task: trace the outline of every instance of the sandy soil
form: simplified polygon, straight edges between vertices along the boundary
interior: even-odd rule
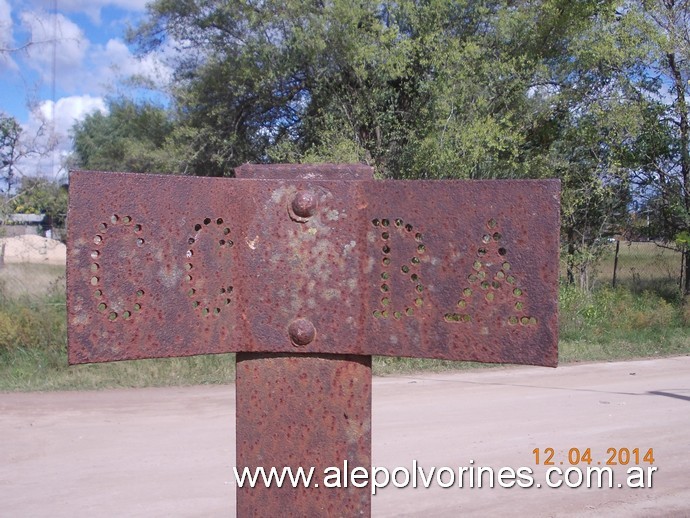
[[[64,265],[66,261],[66,246],[59,241],[47,238],[37,235],[24,235],[13,237],[0,239],[0,247],[5,246],[4,253],[4,261],[7,263],[34,263]]]
[[[482,466],[531,467],[538,481],[545,468],[535,466],[533,450],[553,447],[557,467],[571,448],[591,448],[594,463],[608,459],[607,448],[654,449],[656,471],[651,489],[521,488],[384,489],[373,500],[373,516],[690,516],[690,356],[658,360],[567,366],[556,369],[516,368],[374,379],[373,410],[373,464],[379,466],[411,468],[413,459],[423,466]],[[141,517],[234,516],[234,386],[225,386],[61,393],[0,394],[0,516],[65,517],[114,516]],[[617,466],[616,482],[624,482],[625,466]]]

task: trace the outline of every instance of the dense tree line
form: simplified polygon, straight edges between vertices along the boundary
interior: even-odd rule
[[[79,167],[229,176],[235,166],[247,162],[365,161],[386,178],[560,178],[563,183],[562,225],[569,275],[584,286],[601,238],[635,226],[634,215],[649,215],[649,225],[637,225],[636,232],[687,248],[690,237],[690,157],[688,107],[690,60],[690,0],[401,0],[397,1],[291,0],[155,0],[149,4],[147,19],[128,36],[141,53],[161,53],[173,64],[172,103],[164,108],[121,99],[111,101],[109,115],[94,114],[74,128],[74,145]],[[686,291],[690,291],[690,276],[686,276]]]

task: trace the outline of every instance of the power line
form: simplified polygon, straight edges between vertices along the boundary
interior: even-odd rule
[[[56,80],[57,68],[56,64],[57,60],[57,42],[58,20],[58,0],[53,0],[53,29],[52,48],[51,91],[51,107],[50,144],[51,148],[50,153],[50,166],[51,176],[55,175],[55,136],[56,114]]]

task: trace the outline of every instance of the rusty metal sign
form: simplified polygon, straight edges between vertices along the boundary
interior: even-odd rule
[[[361,179],[350,170],[352,181],[330,179],[315,170],[303,179],[226,179],[76,171],[70,177],[68,277],[69,361],[78,363],[244,351],[307,354],[387,355],[555,366],[557,359],[557,285],[559,237],[559,181],[377,181]]]
[[[264,466],[321,468],[346,462],[367,468],[371,462],[371,354],[555,366],[557,359],[557,291],[559,212],[559,184],[555,181],[373,181],[371,167],[331,164],[312,166],[243,166],[237,170],[238,180],[91,172],[71,173],[68,248],[69,359],[71,363],[237,352],[237,460],[239,468]],[[259,487],[238,489],[237,515],[369,516],[371,493],[365,488]]]

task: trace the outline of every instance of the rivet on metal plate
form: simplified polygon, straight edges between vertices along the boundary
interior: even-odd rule
[[[305,221],[314,215],[318,207],[318,201],[317,194],[310,190],[303,190],[297,192],[293,198],[290,206],[292,214],[294,214],[296,220],[303,222]]]
[[[288,333],[293,344],[297,347],[308,345],[310,343],[314,340],[316,331],[314,325],[307,319],[300,318],[291,322],[288,328]]]

